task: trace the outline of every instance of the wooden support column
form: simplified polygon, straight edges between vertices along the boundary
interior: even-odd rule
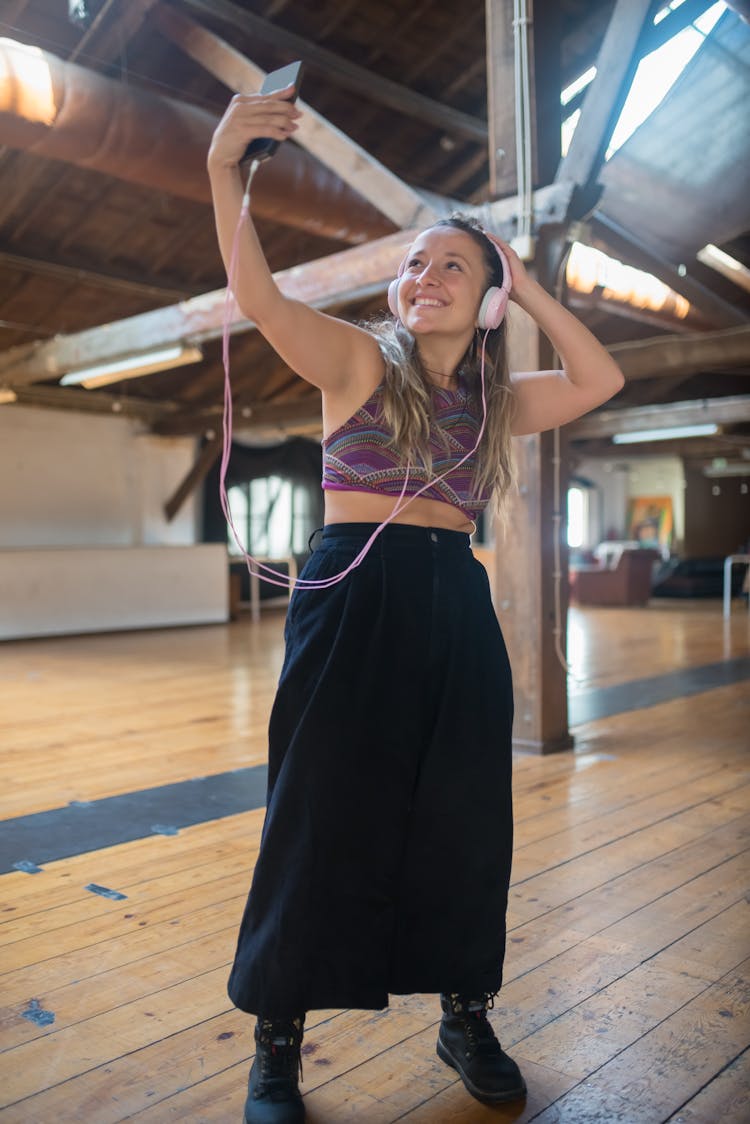
[[[513,0],[486,0],[487,106],[488,104],[490,195],[494,198],[515,193],[517,188],[515,103],[513,94],[514,82]]]
[[[488,109],[490,196],[496,198],[516,194],[518,187],[516,131],[514,0],[485,0]],[[552,182],[560,157],[560,90],[561,86],[560,63],[561,14],[556,0],[527,0],[527,25],[530,59],[530,111],[533,121],[544,121],[544,130],[532,129],[532,181],[536,186]]]
[[[515,708],[513,745],[517,749],[544,754],[570,749],[574,743],[568,729],[566,672],[557,656],[555,641],[555,535],[559,534],[562,578],[560,589],[560,611],[561,647],[564,653],[567,615],[567,549],[565,543],[565,520],[555,522],[554,485],[554,433],[544,433],[514,439],[519,491],[510,498],[507,522],[495,528],[495,563],[494,584],[496,607],[513,669]],[[543,369],[550,365],[549,346],[530,317],[515,307],[510,308],[509,360],[511,369],[522,370]],[[567,489],[566,457],[561,456],[560,494],[564,512]]]
[[[493,585],[498,616],[504,633],[513,671],[515,707],[514,747],[527,751],[549,753],[571,748],[573,742],[568,730],[566,672],[557,655],[555,628],[559,626],[560,648],[565,649],[567,602],[567,552],[560,542],[560,612],[556,622],[555,599],[555,537],[564,535],[564,520],[555,517],[555,492],[554,433],[523,437],[513,441],[520,489],[510,498],[507,524],[496,526]],[[560,161],[560,67],[557,5],[541,0],[527,6],[530,61],[530,103],[524,110],[529,114],[535,181],[540,174],[547,183]],[[500,146],[500,133],[515,137],[513,18],[514,0],[486,0],[490,136]],[[553,367],[551,348],[532,319],[512,304],[509,313],[509,363],[511,370],[535,370]],[[535,262],[529,265],[547,286],[554,283],[565,238],[561,220],[539,224],[538,217],[534,227],[539,236]],[[515,148],[512,181],[502,179],[511,166],[508,160],[494,161],[492,193],[517,190]],[[558,486],[563,506],[567,493],[567,477],[561,470]],[[535,52],[542,67],[534,66]]]

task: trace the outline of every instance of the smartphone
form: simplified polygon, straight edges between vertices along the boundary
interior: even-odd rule
[[[298,61],[267,74],[259,91],[262,95],[282,90],[293,84],[294,90],[291,101],[296,101],[300,85],[303,67],[302,62]],[[257,138],[249,143],[240,163],[244,163],[251,160],[265,160],[271,157],[277,151],[280,141],[269,138]]]

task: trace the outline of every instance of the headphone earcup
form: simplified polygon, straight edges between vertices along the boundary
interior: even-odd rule
[[[393,316],[397,318],[399,317],[398,296],[400,281],[400,277],[397,277],[389,284],[387,296],[388,306]]]
[[[497,329],[503,321],[508,301],[508,290],[494,286],[485,291],[477,316],[477,324],[480,329]]]

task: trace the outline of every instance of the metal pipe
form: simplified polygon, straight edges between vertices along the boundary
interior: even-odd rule
[[[201,108],[111,79],[42,50],[8,39],[0,39],[0,144],[27,150],[44,158],[58,159],[173,195],[201,202],[211,202],[206,168],[206,156],[217,118]],[[394,231],[394,224],[307,153],[287,143],[260,170],[253,186],[253,213],[260,217],[355,245]]]

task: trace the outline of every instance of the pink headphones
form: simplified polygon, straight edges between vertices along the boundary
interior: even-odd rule
[[[493,246],[501,261],[503,278],[501,287],[491,286],[483,296],[477,316],[477,324],[480,329],[497,329],[502,322],[506,311],[512,283],[511,270],[506,256],[497,240],[486,231],[482,230],[483,234]],[[399,267],[397,276],[390,284],[388,290],[388,306],[394,317],[399,318],[398,293],[401,280],[409,258],[408,252]]]

